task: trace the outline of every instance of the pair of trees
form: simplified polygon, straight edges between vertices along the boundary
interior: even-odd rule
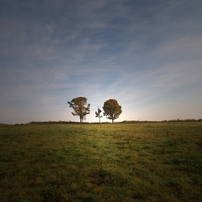
[[[69,105],[74,111],[72,114],[74,116],[79,116],[80,118],[80,122],[82,122],[84,118],[85,118],[87,114],[90,114],[90,104],[87,104],[87,98],[85,97],[79,97],[72,99],[73,100],[67,102]],[[110,100],[105,101],[103,106],[103,115],[112,120],[112,124],[113,123],[115,119],[119,118],[119,116],[122,112],[122,108],[117,101],[118,100],[112,99],[108,99]],[[99,110],[95,112],[96,117],[98,117],[100,123],[100,118],[102,117],[101,113],[102,111],[99,107],[98,109]]]

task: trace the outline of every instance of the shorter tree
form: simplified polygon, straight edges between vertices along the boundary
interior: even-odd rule
[[[102,111],[98,106],[98,110],[96,111],[95,112],[96,118],[97,116],[99,118],[99,122],[100,124],[100,120],[102,116],[101,113]]]
[[[108,99],[110,100],[105,101],[103,108],[104,111],[103,115],[107,117],[107,118],[112,120],[112,124],[113,123],[115,119],[119,118],[119,116],[122,112],[122,111],[121,107],[122,108],[117,101],[118,100],[112,99]]]
[[[87,114],[90,114],[90,104],[87,104],[87,98],[85,97],[78,97],[73,99],[72,99],[70,103],[69,101],[67,102],[69,105],[69,107],[73,108],[74,112],[72,112],[72,115],[75,116],[79,116],[80,118],[80,122],[83,122],[83,120]]]

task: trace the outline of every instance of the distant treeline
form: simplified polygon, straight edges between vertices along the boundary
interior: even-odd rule
[[[202,119],[172,119],[174,120],[169,120],[155,121],[145,121],[147,120],[143,121],[137,120],[132,120],[130,121],[131,120],[126,120],[122,122],[118,122],[121,123],[152,123],[167,122],[197,122],[202,121]]]
[[[174,119],[172,120],[155,121],[149,121],[143,120],[145,121],[137,120],[125,120],[121,122],[115,122],[112,124],[118,124],[135,123],[152,123],[169,122],[201,122],[202,120],[202,119]],[[33,121],[28,123],[22,124],[13,124],[16,125],[35,124],[111,124],[111,122],[101,122],[103,123],[95,122],[83,122],[79,123],[81,122],[67,121]],[[14,125],[12,124],[8,124],[0,123],[0,126],[10,125]]]
[[[195,122],[202,121],[202,119],[173,119],[175,120],[171,120],[155,121],[148,121],[144,120],[146,121],[134,120],[125,120],[121,122],[114,122],[113,124],[119,123],[117,124],[124,123],[122,124],[127,123],[150,123],[167,122]],[[99,122],[85,122],[79,123],[81,122],[67,121],[49,121],[47,122],[30,122],[30,124],[99,124]],[[109,124],[112,122],[103,122],[100,124]]]

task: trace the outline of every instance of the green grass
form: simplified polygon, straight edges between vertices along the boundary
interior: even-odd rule
[[[196,201],[202,201],[202,122],[164,122],[160,123],[141,123],[119,124],[38,124],[16,125],[0,125],[0,201],[3,202],[50,201],[121,201],[146,201],[150,202],[155,201],[163,202]]]

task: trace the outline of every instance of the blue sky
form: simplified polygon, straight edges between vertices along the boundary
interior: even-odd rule
[[[76,0],[72,1],[68,0],[7,0],[0,2],[0,25],[1,29],[0,36],[0,123],[27,123],[31,121],[79,121],[79,118],[71,115],[72,110],[66,103],[76,97],[85,96],[91,105],[91,113],[86,117],[86,121],[93,122],[99,121],[95,116],[98,105],[101,109],[106,100],[112,98],[117,100],[122,107],[122,113],[116,121],[131,120],[145,120],[196,119],[202,118],[202,11],[202,0],[172,0],[168,1],[154,0]],[[103,117],[101,121],[107,121]]]

